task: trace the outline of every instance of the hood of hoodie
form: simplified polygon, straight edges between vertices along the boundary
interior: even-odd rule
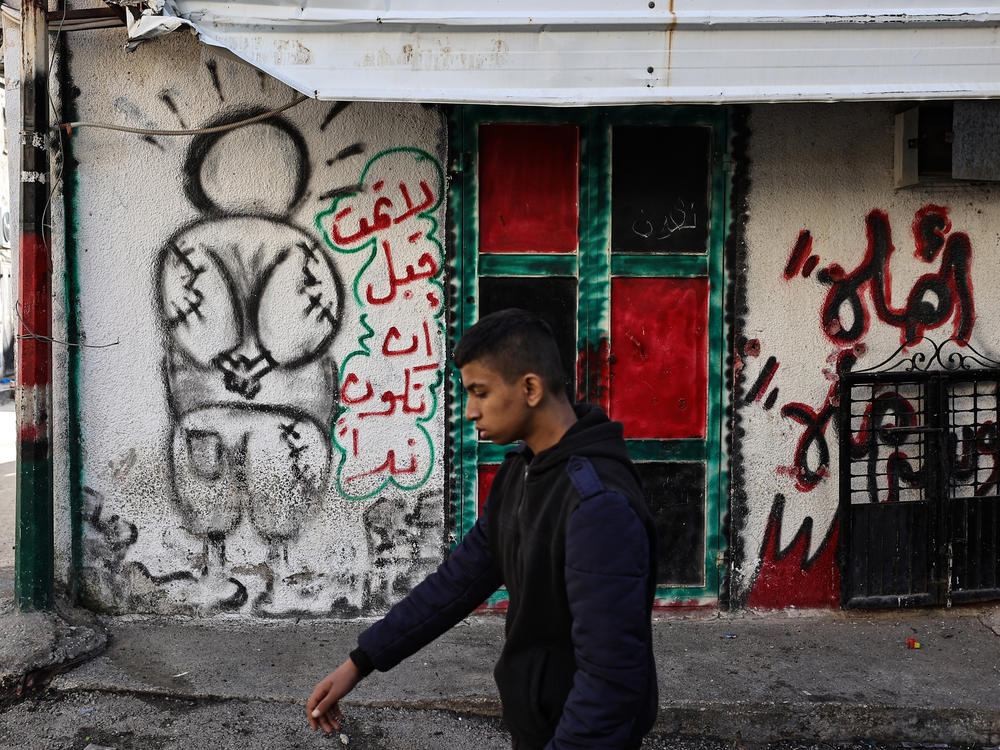
[[[626,465],[638,480],[638,476],[629,458],[623,435],[623,423],[610,420],[601,407],[588,403],[580,403],[573,406],[578,419],[555,445],[535,455],[523,443],[518,449],[530,464],[531,474],[537,477],[549,470],[562,468],[570,456],[576,456],[616,460]]]

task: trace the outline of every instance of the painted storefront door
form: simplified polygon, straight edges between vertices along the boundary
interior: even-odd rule
[[[721,508],[725,479],[721,458],[722,392],[722,256],[727,186],[724,168],[728,139],[723,109],[643,108],[566,111],[469,107],[456,109],[452,125],[451,204],[458,283],[450,307],[456,312],[450,345],[480,316],[512,305],[533,310],[549,322],[556,334],[574,398],[600,403],[612,418],[623,421],[628,447],[641,473],[659,534],[658,597],[659,605],[712,604],[718,599]],[[463,421],[464,399],[457,371],[452,373],[453,464],[452,507],[456,543],[471,527],[481,510],[493,477],[508,448],[478,441],[473,425]]]

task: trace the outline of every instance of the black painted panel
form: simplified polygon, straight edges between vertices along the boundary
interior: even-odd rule
[[[535,312],[551,326],[556,337],[564,370],[567,375],[568,391],[571,401],[575,401],[575,384],[577,349],[577,280],[573,277],[481,277],[479,281],[479,313],[481,317],[502,309],[516,307]]]
[[[951,541],[953,550],[952,590],[964,592],[979,590],[991,590],[1000,587],[1000,500],[995,496],[988,497],[953,499],[949,501],[952,529]]]
[[[655,522],[658,541],[658,585],[704,585],[705,543],[705,467],[702,463],[660,462],[644,462],[637,465],[643,484],[647,500]]]
[[[710,171],[710,129],[706,127],[620,126],[612,130],[612,249],[621,252],[706,252],[708,240]]]
[[[866,554],[856,554],[851,558],[849,598],[862,597],[905,596],[930,592],[930,560],[927,546],[929,515],[928,503],[922,501],[906,502],[864,503],[850,506],[852,517],[851,549]]]

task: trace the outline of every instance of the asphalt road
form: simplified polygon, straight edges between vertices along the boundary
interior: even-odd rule
[[[184,700],[159,696],[88,692],[50,693],[21,702],[0,713],[0,750],[42,749],[83,750],[89,746],[119,750],[196,750],[204,747],[213,750],[352,748],[359,750],[507,750],[510,740],[498,718],[439,711],[353,706],[344,708],[348,716],[343,733],[329,736],[308,728],[301,704],[271,701],[207,700]],[[848,744],[791,741],[763,744],[661,735],[648,737],[643,747],[649,750],[897,750],[925,748],[969,749],[969,746],[913,743],[883,744],[858,741]]]

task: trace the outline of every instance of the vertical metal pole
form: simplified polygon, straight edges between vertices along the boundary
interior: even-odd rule
[[[16,397],[17,425],[15,600],[20,610],[44,609],[52,606],[54,579],[54,552],[51,441],[51,286],[50,233],[43,220],[49,196],[48,130],[49,126],[47,0],[21,0],[21,116],[20,245],[19,249],[17,370]]]

